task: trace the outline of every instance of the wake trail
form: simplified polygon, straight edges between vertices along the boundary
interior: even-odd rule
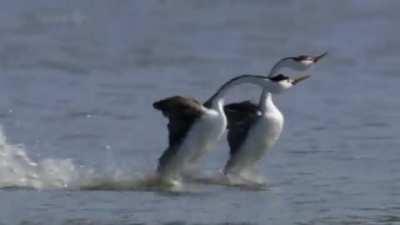
[[[143,173],[134,173],[131,171],[122,171],[117,168],[107,172],[74,164],[73,160],[69,159],[63,159],[47,158],[36,161],[30,158],[24,145],[8,143],[7,139],[0,125],[0,189],[29,189],[42,190],[53,189],[76,190],[136,190],[141,191],[145,190],[152,191],[181,191],[180,187],[173,187],[162,182],[156,174],[143,175]]]
[[[107,191],[146,191],[179,192],[190,192],[192,187],[190,184],[217,185],[228,186],[237,186],[247,188],[263,188],[265,185],[245,179],[238,179],[226,176],[221,173],[206,176],[197,174],[186,174],[182,184],[174,185],[165,182],[154,172],[146,174],[142,172],[126,171],[115,168],[111,171],[106,172],[74,164],[73,160],[69,159],[63,159],[47,158],[35,161],[27,153],[26,148],[22,145],[8,143],[5,135],[0,125],[0,189],[34,189],[38,190],[55,189],[59,189],[81,191],[102,190]]]

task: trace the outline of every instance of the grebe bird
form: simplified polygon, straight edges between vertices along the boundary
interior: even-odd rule
[[[224,111],[224,97],[228,90],[235,86],[245,83],[255,84],[263,88],[269,88],[271,81],[269,77],[257,75],[242,75],[234,78],[225,83],[203,104],[196,100],[190,97],[174,96],[158,101],[153,104],[154,108],[161,111],[164,116],[168,118],[169,144],[168,148],[164,151],[159,160],[157,171],[161,180],[173,185],[179,184],[182,172],[190,164],[195,162],[204,154],[209,150],[211,146],[217,142],[225,131],[227,124],[227,120]]]
[[[272,95],[281,93],[311,76],[302,76],[295,78],[291,78],[281,74],[276,75],[274,74],[282,68],[287,67],[296,70],[304,71],[316,63],[328,53],[323,54],[315,57],[302,55],[301,56],[284,58],[278,61],[272,68],[268,76],[272,83],[271,87],[263,89],[258,106],[250,101],[229,104],[224,107],[228,120],[228,134],[227,136],[230,149],[230,157],[224,168],[224,174],[231,178],[240,178],[245,179],[247,173],[253,170],[255,165],[264,155],[267,150],[273,146],[278,139],[282,131],[284,122],[284,118],[282,114],[272,101]]]

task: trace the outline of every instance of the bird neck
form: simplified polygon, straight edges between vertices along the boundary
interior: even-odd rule
[[[265,76],[253,75],[241,75],[230,80],[223,84],[204,104],[204,106],[211,108],[218,108],[218,106],[224,103],[223,100],[228,90],[232,89],[234,87],[243,83],[245,83],[254,84],[264,88],[266,80],[265,82],[266,77]]]
[[[221,98],[217,100],[212,107],[213,108],[217,110],[219,112],[217,113],[224,114],[224,98]]]
[[[263,91],[261,95],[260,100],[259,107],[263,115],[264,114],[268,112],[279,111],[272,100],[272,94],[265,89],[263,89]]]
[[[278,71],[285,67],[291,68],[293,67],[295,63],[293,61],[291,57],[281,58],[277,63],[276,62],[270,71],[268,75],[268,77],[272,77],[278,73]]]

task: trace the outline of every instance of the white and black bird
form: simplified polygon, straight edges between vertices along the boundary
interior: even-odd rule
[[[241,178],[246,179],[247,175],[252,174],[257,162],[265,155],[266,151],[272,147],[279,138],[283,128],[284,118],[282,114],[272,100],[272,96],[283,92],[311,76],[302,76],[295,78],[291,78],[281,74],[275,75],[279,70],[286,67],[300,71],[304,71],[324,57],[326,53],[323,54],[315,57],[302,55],[301,56],[284,58],[278,61],[272,68],[268,76],[272,83],[270,87],[263,89],[258,105],[248,101],[237,103],[228,104],[224,108],[228,121],[228,134],[227,136],[230,149],[230,156],[224,168],[224,174],[231,178]]]
[[[220,139],[227,127],[227,120],[224,111],[224,97],[231,88],[240,84],[247,83],[258,85],[261,88],[269,88],[271,81],[269,77],[257,75],[242,75],[234,78],[225,83],[203,104],[196,100],[190,97],[174,96],[158,101],[153,104],[154,108],[161,111],[164,116],[168,118],[169,144],[168,148],[164,151],[159,160],[157,171],[160,179],[172,185],[179,184],[182,173],[186,166],[197,161],[203,155]]]

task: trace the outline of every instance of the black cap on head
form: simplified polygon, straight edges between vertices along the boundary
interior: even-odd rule
[[[297,62],[300,62],[306,60],[311,60],[315,62],[313,63],[316,63],[321,59],[327,55],[327,52],[324,52],[323,54],[316,56],[301,55],[294,57],[292,57],[293,60]]]
[[[290,78],[282,74],[278,74],[278,75],[268,78],[272,81],[277,82],[284,80],[288,80]]]
[[[293,57],[293,61],[294,60],[298,62],[309,59],[312,57],[305,55],[299,55],[301,56]]]

